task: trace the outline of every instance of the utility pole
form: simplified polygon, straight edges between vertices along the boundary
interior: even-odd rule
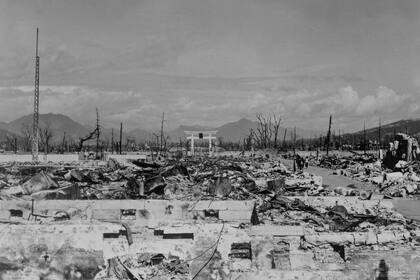
[[[112,128],[111,143],[111,151],[113,155],[114,152],[114,129]]]
[[[339,145],[338,149],[341,150],[341,131],[339,127],[338,138],[338,147]]]
[[[122,135],[123,125],[121,121],[120,126],[119,145],[119,154],[122,154]]]
[[[39,146],[39,73],[40,59],[38,53],[38,38],[39,30],[37,27],[36,36],[36,54],[35,77],[34,100],[34,109],[33,120],[32,143],[32,160],[35,162],[39,161],[38,160]]]
[[[329,152],[329,148],[331,133],[331,127],[332,119],[332,115],[330,115],[329,122],[329,126],[327,135],[326,144],[327,145],[326,152],[328,153],[326,153],[328,157]]]
[[[296,127],[294,127],[293,138],[293,148],[294,158],[293,167],[293,171],[296,172],[296,146],[295,148],[296,144]]]
[[[164,111],[162,114],[161,128],[160,137],[160,152],[164,151],[163,150],[163,136],[164,138],[163,133],[164,117]]]
[[[290,137],[292,138],[290,138],[291,142],[290,144],[292,149],[294,150],[294,135],[292,130]]]
[[[65,130],[63,134],[62,147],[62,153],[66,152],[65,151],[66,143],[66,134]]]
[[[363,144],[364,154],[366,154],[366,133],[365,122],[364,120],[364,124],[363,137]]]
[[[378,158],[380,158],[381,142],[381,118],[379,118],[378,134]]]
[[[285,148],[286,144],[286,137],[287,131],[287,127],[286,127],[284,132],[283,143],[283,148]]]
[[[320,133],[319,138],[319,150],[322,150],[322,136]]]
[[[96,116],[97,114],[96,123],[96,159],[98,159],[99,149],[100,130],[99,119],[99,115],[98,108],[96,108]]]

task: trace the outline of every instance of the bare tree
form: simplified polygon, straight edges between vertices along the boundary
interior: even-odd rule
[[[126,146],[125,144],[127,151],[131,150],[131,151],[135,150],[135,149],[137,145],[135,138],[127,136],[126,141]]]
[[[65,153],[66,149],[67,142],[66,137],[66,133],[64,130],[62,141],[61,149],[61,153]]]
[[[92,132],[88,133],[90,134],[85,137],[81,138],[79,138],[78,151],[79,152],[81,152],[83,148],[83,143],[86,141],[93,139],[97,134],[97,129],[95,128]]]
[[[24,151],[31,151],[32,143],[32,129],[29,125],[25,124],[21,126],[22,142],[22,147]]]
[[[256,116],[258,124],[255,130],[250,128],[249,135],[244,140],[245,146],[249,147],[252,141],[258,148],[270,148],[272,147],[277,148],[279,143],[279,137],[280,125],[282,120],[281,117],[274,114],[270,115],[264,115],[259,112]]]
[[[277,148],[278,140],[278,135],[281,122],[281,117],[274,114],[273,115],[273,125],[274,143],[274,148]]]
[[[253,143],[255,140],[255,133],[253,129],[251,128],[249,131],[249,132],[248,136],[244,139],[245,147],[246,150],[251,150],[252,148]]]
[[[8,134],[6,136],[6,140],[8,148],[11,148],[16,155],[18,147],[17,140],[17,136],[13,136]]]
[[[260,113],[256,115],[258,123],[258,125],[256,129],[255,138],[258,144],[261,148],[269,148],[270,146],[271,139],[272,135],[272,131],[273,132],[271,128],[272,124],[272,120],[271,116],[265,116]]]
[[[43,145],[45,154],[48,154],[49,152],[50,142],[53,136],[49,121],[47,122],[43,128],[40,128],[40,138],[42,145]]]

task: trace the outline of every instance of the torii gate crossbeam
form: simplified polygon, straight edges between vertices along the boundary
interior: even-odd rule
[[[209,141],[209,153],[211,153],[212,149],[212,140],[216,140],[216,136],[212,136],[218,132],[216,131],[184,131],[185,134],[190,135],[186,138],[191,141],[191,155],[194,155],[194,140],[204,139]]]

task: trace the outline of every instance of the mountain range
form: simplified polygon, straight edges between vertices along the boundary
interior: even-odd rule
[[[380,126],[381,139],[391,139],[395,133],[407,133],[412,136],[419,137],[420,135],[420,119],[412,119],[408,120],[402,120],[386,124]],[[379,134],[379,124],[378,126],[364,130],[362,130],[349,134],[344,135],[344,136],[348,135],[352,136],[353,135],[357,137],[362,137],[365,132],[368,139],[377,139]]]
[[[235,142],[242,141],[249,133],[250,129],[257,130],[258,122],[243,118],[237,121],[224,124],[218,127],[208,127],[200,125],[186,126],[188,125],[181,125],[175,129],[164,132],[169,137],[169,141],[176,142],[186,137],[184,131],[188,131],[217,130],[216,137],[222,138],[223,142]],[[49,113],[47,114],[40,114],[39,119],[39,125],[41,129],[49,128],[52,133],[52,142],[62,141],[65,132],[66,139],[78,140],[78,138],[87,136],[94,128],[83,125],[62,114],[57,114]],[[4,122],[0,122],[0,141],[4,141],[7,135],[14,136],[23,136],[32,129],[33,115],[26,115],[8,123]],[[128,139],[132,139],[139,143],[156,139],[153,131],[138,128],[123,133],[123,143]],[[309,138],[320,132],[296,128],[297,138]],[[101,127],[101,138],[110,140],[112,136],[112,128]],[[280,127],[279,132],[279,142],[283,139],[286,129],[286,138],[290,139],[292,129],[288,128]],[[118,141],[119,135],[119,128],[115,128],[113,132],[115,141]]]
[[[190,131],[217,130],[216,137],[225,142],[235,142],[242,141],[249,133],[250,129],[257,130],[258,122],[243,118],[234,122],[229,122],[217,127],[208,127],[200,125],[181,125],[175,129],[171,130],[165,130],[165,135],[169,136],[169,141],[176,142],[186,137],[184,131]],[[88,135],[94,128],[79,123],[62,114],[57,114],[50,113],[46,114],[40,114],[39,121],[41,130],[48,126],[52,133],[52,142],[61,142],[65,133],[67,139],[72,139],[76,141],[80,138]],[[23,136],[31,132],[33,115],[27,115],[10,122],[0,122],[0,142],[5,142],[8,136]],[[382,139],[391,139],[394,133],[403,132],[407,132],[411,135],[416,136],[420,136],[420,119],[413,119],[409,120],[401,120],[387,124],[381,125],[381,133]],[[132,130],[123,132],[123,142],[125,143],[128,138],[134,140],[138,143],[149,141],[155,141],[159,130],[151,131],[145,129],[137,128]],[[110,141],[114,132],[114,141],[118,141],[119,137],[119,128],[112,129],[105,127],[101,127],[101,138]],[[326,135],[326,131],[313,131],[296,128],[297,139],[307,138],[311,138],[320,134]],[[292,128],[279,127],[279,141],[283,141],[286,132],[286,140],[290,140]],[[379,126],[366,129],[366,135],[368,139],[377,139],[379,131]],[[351,133],[345,134],[344,137],[361,137],[365,131],[361,130]]]

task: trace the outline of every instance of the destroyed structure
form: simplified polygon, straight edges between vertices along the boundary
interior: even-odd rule
[[[416,201],[405,199],[416,194],[420,180],[410,164],[398,171],[385,169],[373,155],[354,155],[346,157],[332,155],[318,159],[311,157],[310,164],[326,167],[336,176],[346,176],[366,184],[365,189],[324,185],[322,177],[303,171],[292,172],[288,161],[275,154],[253,154],[206,157],[190,157],[150,162],[111,157],[108,161],[81,161],[55,164],[5,163],[1,165],[0,184],[0,233],[0,279],[258,279],[385,279],[376,277],[386,274],[391,279],[418,279],[420,228],[409,212],[409,205]]]

